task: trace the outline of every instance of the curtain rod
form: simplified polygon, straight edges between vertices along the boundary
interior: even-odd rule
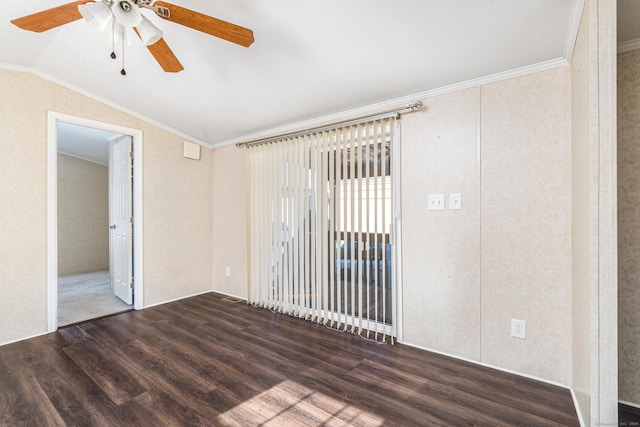
[[[420,100],[414,103],[403,107],[381,112],[374,115],[363,116],[347,121],[341,121],[325,125],[312,128],[302,131],[277,135],[270,137],[262,138],[236,143],[236,147],[247,147],[264,144],[287,138],[293,138],[335,129],[339,127],[349,126],[359,124],[368,121],[378,120],[395,116],[396,118],[402,114],[414,112],[422,109],[424,105]]]

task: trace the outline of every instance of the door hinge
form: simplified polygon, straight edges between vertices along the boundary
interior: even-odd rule
[[[134,224],[134,217],[130,217],[129,219],[129,223],[132,224]]]
[[[134,157],[134,153],[131,151],[129,151],[128,155],[130,159],[133,159]]]
[[[134,287],[134,283],[132,282],[130,282],[130,289],[133,289]]]

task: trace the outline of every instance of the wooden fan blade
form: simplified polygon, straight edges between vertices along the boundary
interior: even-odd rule
[[[157,15],[164,19],[177,23],[214,36],[240,45],[248,48],[254,41],[252,30],[188,9],[165,2],[161,1],[156,1],[152,6],[163,8],[169,11],[168,17],[164,15],[162,10],[156,11]]]
[[[90,2],[87,0],[80,0],[49,9],[19,18],[12,20],[11,23],[25,30],[37,32],[43,32],[74,21],[81,19],[82,17],[78,10],[78,6]]]
[[[161,67],[166,72],[181,72],[184,68],[173,52],[169,47],[163,38],[162,38],[152,45],[146,46]]]

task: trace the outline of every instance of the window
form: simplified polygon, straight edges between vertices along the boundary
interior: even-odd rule
[[[351,126],[298,136],[251,148],[249,153],[250,231],[250,255],[249,294],[250,302],[256,305],[354,332],[383,339],[388,335],[395,336],[394,313],[394,243],[392,238],[394,222],[394,199],[392,165],[394,118],[387,118]]]

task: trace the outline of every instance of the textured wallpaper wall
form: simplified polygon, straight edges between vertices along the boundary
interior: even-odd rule
[[[2,98],[0,105],[0,168],[0,219],[2,226],[0,233],[0,343],[18,339],[45,332],[47,327],[47,288],[46,284],[47,264],[47,196],[46,188],[47,178],[47,111],[53,108],[51,96],[52,84],[43,79],[24,73],[0,70],[0,91]]]
[[[104,270],[109,270],[109,234],[108,167],[58,153],[58,272],[60,276],[71,274]]]
[[[618,251],[619,255],[618,314],[619,369],[619,399],[640,405],[640,50],[630,51],[618,55]]]
[[[408,343],[567,384],[571,381],[571,188],[570,79],[569,66],[426,99],[424,111],[406,115],[402,119],[401,163],[403,240],[403,289],[404,341]],[[213,150],[213,251],[213,288],[218,291],[246,297],[245,151],[229,146]],[[428,211],[427,194],[446,194],[462,192],[462,210]],[[509,337],[511,318],[527,320],[527,340]],[[224,266],[231,266],[231,278],[224,277]]]
[[[213,286],[216,291],[244,298],[247,298],[247,255],[246,198],[246,159],[247,149],[238,149],[234,144],[213,150],[212,166],[212,227],[213,231],[212,244],[212,268]],[[232,273],[228,278],[225,274],[225,269],[228,265]]]
[[[144,305],[151,305],[211,290],[211,150],[203,149],[201,162],[182,158],[183,138],[88,97],[29,73],[0,69],[0,118],[0,204],[0,302],[0,344],[47,332],[47,112],[53,111],[135,129],[143,131],[143,164],[144,260]]]
[[[571,272],[571,156],[569,67],[561,67],[425,100],[426,112],[407,115],[402,120],[403,291],[405,339],[408,343],[567,384],[571,378],[571,327]],[[448,194],[462,192],[462,210],[431,211],[427,209],[427,194]],[[527,321],[527,340],[510,337],[510,323],[513,318]]]

